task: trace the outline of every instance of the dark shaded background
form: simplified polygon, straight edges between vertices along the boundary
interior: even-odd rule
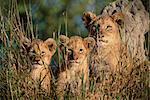
[[[87,36],[87,31],[84,26],[82,22],[81,15],[82,17],[83,12],[88,11],[92,11],[96,13],[96,14],[100,14],[101,10],[107,5],[111,2],[116,1],[114,0],[17,0],[18,7],[20,14],[22,21],[23,19],[24,24],[26,24],[27,20],[24,6],[25,4],[30,12],[31,10],[31,12],[33,23],[37,28],[38,38],[45,39],[49,37],[52,37],[52,34],[54,31],[56,36],[57,34],[57,32],[60,31],[62,35],[63,34],[68,33],[68,35],[76,35]],[[14,0],[0,0],[0,5],[3,12],[9,12],[6,10],[10,9],[10,2]],[[142,0],[147,10],[148,12],[149,10],[149,0]]]
[[[60,30],[61,34],[65,34],[66,32],[70,35],[80,35],[85,36],[87,35],[87,31],[84,27],[81,17],[84,11],[92,11],[98,14],[101,12],[102,8],[110,2],[114,1],[112,0],[17,0],[17,3],[21,18],[26,25],[26,19],[27,21],[24,5],[25,3],[29,11],[31,11],[33,23],[35,25],[38,27],[38,38],[45,39],[49,37],[52,37],[52,33],[55,32],[57,33],[60,27],[62,28]],[[10,8],[10,2],[13,0],[0,0],[1,2],[0,6],[5,6],[0,8],[4,9],[2,11],[8,12],[8,8]],[[67,24],[67,29],[66,27]]]

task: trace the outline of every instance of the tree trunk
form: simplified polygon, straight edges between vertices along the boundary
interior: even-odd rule
[[[144,5],[146,10],[150,13],[150,8],[149,3],[150,5],[150,0],[141,0],[143,4]]]

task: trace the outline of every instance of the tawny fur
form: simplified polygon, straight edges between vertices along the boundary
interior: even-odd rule
[[[85,25],[89,32],[89,36],[94,37],[96,41],[97,45],[95,51],[92,55],[92,61],[91,59],[92,65],[93,66],[98,67],[98,69],[100,68],[109,70],[113,71],[117,70],[117,65],[119,60],[120,54],[121,39],[120,36],[118,22],[123,20],[123,15],[121,13],[117,13],[111,16],[107,15],[103,16],[97,16],[93,13],[91,12],[87,12],[85,13],[84,13],[82,18]]]
[[[80,88],[79,87],[81,86],[82,82],[81,82],[83,77],[83,83],[86,84],[84,83],[88,82],[89,66],[88,60],[90,52],[93,48],[95,44],[95,40],[94,39],[90,37],[84,38],[84,39],[78,36],[73,36],[69,38],[65,36],[61,35],[60,38],[61,44],[66,47],[67,62],[66,64],[68,65],[64,65],[61,67],[67,67],[64,72],[60,72],[57,83],[57,90],[56,90],[58,95],[63,95],[63,93],[67,87],[68,86],[70,86],[70,90],[71,92],[73,91],[72,87]],[[76,85],[77,84],[79,85]]]
[[[56,47],[56,41],[50,38],[45,41],[39,40],[41,39],[36,39],[32,41],[28,48],[29,48],[28,53],[29,56],[32,64],[30,73],[29,74],[29,75],[34,82],[36,84],[40,85],[42,89],[43,89],[47,92],[50,92],[51,84],[51,75],[49,70],[49,66],[51,59],[52,56],[54,55]]]

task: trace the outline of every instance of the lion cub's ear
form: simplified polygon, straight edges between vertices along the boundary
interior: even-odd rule
[[[86,12],[84,13],[83,14],[82,19],[84,23],[84,24],[86,27],[87,29],[89,25],[96,17],[96,15],[94,13],[90,12]]]
[[[87,49],[87,50],[91,51],[94,47],[96,42],[95,43],[95,39],[91,37],[86,37],[88,38],[84,38],[84,45]]]
[[[59,37],[61,45],[65,46],[66,45],[69,43],[69,38],[68,37],[64,35],[60,35],[60,37]]]
[[[25,47],[26,49],[30,47],[31,42],[32,41],[23,35],[26,34],[22,32],[21,31],[19,36],[21,45]]]
[[[120,12],[118,12],[116,13],[111,16],[116,23],[120,25],[122,25],[124,22],[124,14]]]
[[[31,40],[26,37],[22,37],[21,41],[23,49],[27,51],[28,52],[30,48],[31,44]]]
[[[57,45],[56,46],[56,41],[54,39],[50,38],[49,38],[43,42],[48,45],[49,49],[52,53],[52,55],[55,53]]]

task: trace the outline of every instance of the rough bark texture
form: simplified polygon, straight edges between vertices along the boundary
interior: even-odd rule
[[[150,14],[150,7],[149,3],[150,5],[150,0],[141,0],[143,4],[145,6],[146,12],[147,10]]]
[[[120,28],[120,32],[122,39],[124,43],[127,43],[128,49],[128,50],[133,58],[137,58],[138,61],[140,61],[139,63],[144,60],[145,60],[146,56],[145,58],[144,41],[144,34],[149,31],[149,14],[145,9],[141,1],[141,0],[118,0],[110,4],[103,9],[102,14],[103,15],[107,14],[112,15],[117,12],[122,12],[124,16],[124,23],[123,27]]]

